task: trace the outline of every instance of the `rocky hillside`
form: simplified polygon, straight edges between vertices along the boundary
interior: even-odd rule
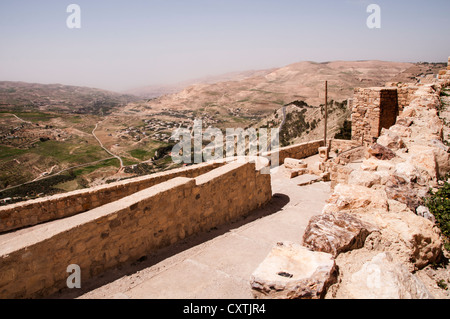
[[[281,127],[280,134],[280,142],[281,146],[286,146],[323,138],[324,134],[324,105],[317,106],[312,106],[303,101],[295,101],[277,110],[272,114],[255,125],[257,127]],[[327,131],[328,137],[332,137],[337,134],[344,125],[344,122],[349,119],[351,112],[347,104],[347,99],[341,102],[330,100],[328,107],[328,112]]]
[[[354,87],[382,86],[396,76],[414,66],[415,64],[378,61],[358,61],[352,62],[336,61],[327,63],[305,62],[296,63],[278,69],[254,71],[227,76],[233,79],[212,83],[201,83],[187,87],[177,93],[163,96],[144,102],[131,103],[114,114],[119,117],[134,115],[147,116],[178,122],[182,119],[202,118],[206,127],[211,125],[217,128],[278,126],[282,119],[282,108],[288,106],[286,112],[287,118],[285,128],[283,145],[290,144],[323,137],[323,111],[320,105],[324,103],[324,80],[328,81],[329,115],[329,136],[336,134],[349,116],[349,112],[344,104],[346,100],[352,96]]]

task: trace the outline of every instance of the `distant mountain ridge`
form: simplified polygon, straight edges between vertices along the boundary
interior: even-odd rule
[[[165,95],[174,94],[179,92],[186,88],[194,85],[207,84],[212,84],[220,82],[233,81],[243,80],[244,79],[255,76],[267,74],[276,69],[266,69],[264,70],[252,70],[237,72],[230,72],[225,74],[217,75],[213,75],[195,79],[179,82],[179,83],[163,85],[151,85],[127,90],[122,92],[125,94],[129,94],[144,98],[150,99],[159,97]]]
[[[203,83],[191,85],[175,93],[161,96],[150,101],[144,105],[133,105],[129,107],[144,113],[153,113],[166,109],[182,111],[187,110],[200,110],[205,113],[226,116],[236,110],[240,110],[241,115],[261,115],[270,113],[282,106],[298,100],[304,101],[310,105],[317,106],[323,103],[324,87],[324,81],[328,80],[329,98],[338,102],[351,97],[355,87],[381,86],[399,74],[412,67],[415,64],[409,63],[378,61],[358,61],[354,62],[342,61],[320,63],[314,62],[299,62],[281,68],[259,71],[254,71],[247,77],[236,78],[231,80],[212,83]]]
[[[138,100],[136,96],[122,94],[99,89],[58,84],[45,84],[5,81],[0,81],[0,109],[20,111],[33,110],[72,113],[94,114],[105,115],[111,113],[113,109],[124,106],[130,102]]]

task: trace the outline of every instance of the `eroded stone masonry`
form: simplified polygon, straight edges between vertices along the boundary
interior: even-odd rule
[[[298,243],[277,243],[273,250],[254,272],[251,278],[251,286],[256,298],[345,298],[416,299],[441,297],[450,298],[427,275],[421,276],[421,271],[430,264],[442,262],[443,250],[440,232],[435,224],[434,217],[423,204],[422,199],[430,188],[438,186],[440,178],[445,178],[450,171],[450,150],[443,142],[443,120],[439,118],[438,111],[441,105],[440,96],[441,90],[450,85],[450,57],[449,67],[440,73],[439,79],[429,84],[390,84],[385,88],[355,89],[353,112],[353,139],[360,145],[320,164],[321,171],[330,173],[333,192],[321,214],[312,218]]]

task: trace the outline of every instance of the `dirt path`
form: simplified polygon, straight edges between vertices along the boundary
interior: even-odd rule
[[[55,176],[72,169],[88,166],[96,164],[105,161],[115,158],[116,157],[110,157],[108,158],[107,158],[92,162],[69,167],[53,174],[44,176],[42,175],[38,177],[31,181],[16,185],[0,190],[0,193],[5,191],[19,187],[37,181],[46,179]],[[53,166],[50,172],[52,172],[55,166]]]
[[[22,119],[16,115],[12,113],[8,113],[12,115],[17,119],[22,122],[28,123],[29,124],[33,124],[32,122],[28,121]]]
[[[95,134],[95,132],[98,127],[98,125],[100,122],[96,124],[94,130],[93,128],[92,134],[102,148],[109,154],[114,157],[118,159],[120,163],[120,167],[118,172],[119,172],[123,171],[124,167],[123,161],[122,160],[120,156],[114,154],[107,149],[100,140]]]

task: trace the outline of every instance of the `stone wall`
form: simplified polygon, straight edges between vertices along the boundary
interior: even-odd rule
[[[143,190],[126,197],[83,213],[37,226],[29,231],[20,233],[11,242],[7,241],[0,245],[0,298],[29,298],[44,297],[65,287],[68,276],[67,267],[73,263],[81,267],[81,286],[93,277],[121,264],[135,261],[161,248],[175,243],[189,236],[248,215],[252,211],[267,203],[272,198],[271,177],[255,168],[255,163],[245,163],[233,162],[195,178],[178,177]]]
[[[176,177],[186,177],[193,178],[210,171],[225,164],[227,159],[210,163],[205,163],[154,174],[146,176],[113,183],[92,188],[80,190],[15,204],[0,207],[0,233],[34,225],[53,220],[75,215],[92,209],[127,196],[141,190]],[[283,163],[285,158],[305,158],[318,153],[318,148],[323,146],[323,140],[303,143],[278,149],[273,152],[264,153],[265,157],[279,156],[279,165]]]
[[[438,77],[440,80],[449,81],[450,81],[450,56],[448,59],[448,65],[446,70],[444,70],[440,71]]]
[[[394,125],[399,111],[398,106],[397,88],[391,87],[375,87],[373,88],[356,88],[354,92],[354,105],[352,111],[352,140],[361,141],[368,143],[372,143],[374,138],[378,138],[382,128],[388,128],[393,125]]]
[[[100,186],[56,195],[40,199],[33,200],[0,207],[0,233],[33,225],[70,216],[87,211],[111,202],[130,195],[144,189],[176,177],[186,177],[193,178],[210,171],[225,164],[225,161],[212,163],[204,163],[184,168],[181,168],[159,173]]]
[[[267,152],[262,155],[270,160],[272,159],[270,158],[278,156],[279,165],[283,164],[285,159],[288,158],[302,159],[313,155],[318,154],[318,148],[324,146],[324,140],[315,140],[317,141],[312,141],[298,144],[278,149],[272,152]],[[273,165],[276,163],[270,163]]]
[[[410,104],[415,97],[415,94],[419,87],[417,86],[400,85],[398,89],[399,110],[399,112],[402,112],[404,108]]]

